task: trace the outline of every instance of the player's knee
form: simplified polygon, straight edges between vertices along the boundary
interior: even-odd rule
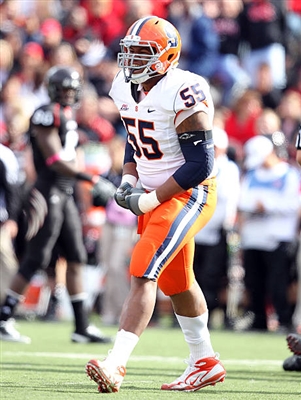
[[[164,279],[159,279],[158,284],[158,286],[163,293],[167,296],[172,296],[187,291],[191,287],[193,282],[189,280],[181,282],[177,281],[172,281]]]

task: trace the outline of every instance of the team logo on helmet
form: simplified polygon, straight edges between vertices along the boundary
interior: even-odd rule
[[[166,35],[168,38],[168,43],[170,46],[171,47],[177,47],[178,45],[178,38],[175,32],[173,27],[168,25],[165,26],[165,31]]]

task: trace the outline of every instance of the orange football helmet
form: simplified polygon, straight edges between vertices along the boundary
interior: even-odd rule
[[[149,16],[140,19],[131,25],[127,32],[125,37],[120,41],[121,51],[118,55],[118,66],[123,69],[126,82],[132,82],[137,84],[142,83],[155,76],[162,75],[166,73],[170,68],[175,68],[178,64],[181,48],[181,38],[176,28],[169,22],[161,18],[154,16]],[[139,45],[141,53],[133,53],[131,47]]]

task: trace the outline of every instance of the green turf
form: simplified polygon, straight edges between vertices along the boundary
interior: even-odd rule
[[[74,344],[70,342],[71,324],[67,322],[54,323],[18,321],[18,327],[22,334],[32,337],[31,345],[1,342],[1,377],[0,400],[50,400],[62,399],[75,400],[96,399],[102,396],[111,396],[121,399],[134,399],[138,400],[200,398],[207,400],[247,400],[251,399],[262,400],[301,400],[301,373],[284,372],[282,368],[282,360],[291,355],[286,346],[285,336],[273,334],[257,334],[211,331],[211,337],[215,350],[219,352],[227,370],[226,382],[193,393],[171,392],[164,392],[159,389],[162,383],[171,381],[182,373],[186,366],[182,361],[187,357],[188,349],[179,329],[157,328],[148,328],[135,349],[127,366],[127,373],[120,392],[116,394],[98,394],[95,383],[88,379],[84,370],[86,362],[91,358],[104,357],[111,345],[88,344],[90,345]],[[116,334],[116,328],[102,328],[106,334]]]

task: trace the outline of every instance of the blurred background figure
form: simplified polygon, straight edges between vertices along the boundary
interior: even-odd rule
[[[44,52],[45,62],[49,61],[52,52],[62,43],[63,39],[63,35],[62,26],[60,22],[55,18],[47,18],[41,23],[40,28],[41,40],[41,44]],[[48,69],[50,66],[48,64]]]
[[[282,89],[286,86],[286,56],[287,34],[285,9],[283,1],[273,0],[250,0],[244,2],[244,9],[240,19],[240,24],[242,40],[246,46],[242,60],[242,65],[252,80],[251,86],[254,88],[256,84],[256,75],[258,68],[262,63],[266,63],[270,67],[273,85],[274,87]]]
[[[263,107],[271,108],[272,109],[276,109],[281,101],[282,95],[282,89],[278,88],[274,86],[271,71],[271,66],[264,62],[259,64],[256,71],[256,76],[254,82],[254,88],[261,96]]]
[[[281,120],[281,129],[285,136],[286,144],[288,152],[288,156],[291,163],[295,164],[296,156],[296,149],[295,145],[299,126],[301,123],[301,94],[294,90],[287,89],[283,92],[281,100],[279,105],[276,110]]]
[[[14,240],[18,232],[18,221],[20,210],[19,176],[19,164],[13,152],[7,147],[0,143],[0,234],[1,238],[0,255],[1,264],[0,267],[0,299],[1,303],[4,301],[7,289],[9,288],[11,281],[18,268],[18,263],[15,252],[14,245]]]
[[[238,20],[243,9],[243,0],[216,0],[217,12],[213,17],[215,31],[218,33],[219,41],[219,51],[215,74],[212,81],[220,87],[221,95],[221,105],[227,107],[233,106],[235,100],[243,94],[246,89],[250,87],[251,80],[246,71],[242,68],[240,60],[241,28]]]
[[[13,53],[11,45],[6,40],[2,39],[0,39],[1,56],[0,59],[0,87],[1,91],[4,84],[7,80],[11,72],[11,70],[13,66]]]
[[[132,250],[137,237],[136,233],[137,225],[137,217],[127,209],[122,208],[117,205],[114,199],[111,199],[106,206],[106,216],[102,231],[100,242],[100,259],[105,271],[105,280],[101,310],[101,319],[104,325],[115,325],[119,323],[119,319],[125,299],[129,292],[130,285],[128,268]],[[112,163],[109,171],[102,175],[104,177],[114,183],[117,188],[121,184],[125,140],[121,136],[116,136],[109,142],[109,152]]]
[[[217,203],[216,210],[212,218],[207,224],[195,237],[195,247],[194,270],[196,279],[201,286],[205,296],[210,316],[213,310],[219,308],[223,310],[224,314],[224,323],[227,324],[226,318],[227,296],[226,290],[228,283],[229,254],[228,249],[228,238],[235,226],[240,186],[240,172],[238,166],[227,157],[228,143],[228,136],[226,132],[220,128],[214,126],[213,135],[216,161],[218,169],[217,182]]]
[[[299,209],[299,199],[300,177],[296,169],[286,162],[279,158],[270,139],[262,135],[258,135],[246,142],[244,147],[246,172],[242,177],[240,198],[238,206],[239,212],[239,228],[243,253],[243,265],[245,272],[244,282],[249,298],[248,314],[249,320],[241,320],[235,328],[240,329],[268,330],[269,326],[269,320],[268,309],[274,312],[278,321],[277,326],[272,328],[280,332],[287,332],[292,327],[292,313],[288,298],[288,293],[292,263],[295,255],[298,225],[300,222],[298,213]]]
[[[242,165],[243,147],[246,141],[256,135],[256,121],[262,111],[262,100],[260,95],[256,90],[248,89],[241,96],[237,98],[231,109],[226,112],[225,115],[224,127],[229,137],[229,146],[232,150],[239,165]]]
[[[180,68],[189,70],[198,74],[210,80],[215,73],[218,60],[219,39],[214,27],[213,20],[206,15],[200,2],[196,0],[175,0],[170,3],[169,12],[167,19],[176,27],[180,34],[182,42],[182,46],[181,57],[179,63]]]
[[[287,161],[289,160],[288,148],[286,138],[282,131],[281,120],[278,114],[273,109],[269,108],[264,108],[261,114],[258,118],[256,122],[256,133],[259,135],[264,135],[270,139],[273,142],[276,153],[280,159]]]
[[[103,336],[97,328],[90,325],[85,307],[85,295],[82,276],[82,267],[86,260],[86,253],[83,241],[80,216],[73,197],[76,180],[88,181],[92,186],[99,182],[99,177],[84,173],[78,166],[76,149],[78,142],[77,124],[75,120],[74,109],[80,100],[82,82],[79,73],[75,69],[64,67],[54,67],[48,71],[45,82],[49,96],[49,103],[42,106],[34,112],[30,120],[29,132],[37,178],[27,200],[28,207],[32,212],[28,212],[28,223],[26,236],[27,242],[25,254],[20,263],[19,271],[14,275],[10,286],[7,290],[5,299],[1,306],[0,319],[0,340],[29,343],[31,339],[21,335],[14,327],[14,317],[18,304],[24,300],[24,294],[36,272],[49,266],[56,245],[59,249],[59,254],[65,257],[68,267],[66,271],[66,284],[73,311],[74,321],[74,331],[71,336],[72,342],[85,343],[97,342],[102,343],[109,343],[111,339]],[[35,200],[33,209],[29,208],[32,203],[31,199]]]

